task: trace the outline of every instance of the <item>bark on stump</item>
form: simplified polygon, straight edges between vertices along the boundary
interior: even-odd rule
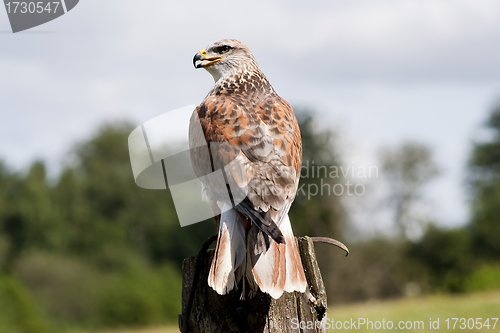
[[[221,296],[208,286],[208,275],[213,256],[213,250],[197,254],[203,256],[200,261],[199,273],[196,279],[195,275],[197,257],[191,257],[184,260],[182,268],[183,272],[182,313],[179,317],[179,327],[183,333],[216,333],[246,332],[257,333],[261,332],[272,333],[326,332],[325,326],[327,306],[326,293],[320,271],[316,260],[313,242],[308,236],[296,238],[307,280],[309,293],[285,293],[277,300],[259,291],[252,299],[240,300],[240,292],[233,290],[229,294]],[[193,280],[195,283],[191,306],[189,306],[189,300],[193,286]],[[303,322],[302,326],[309,324],[309,328],[303,328],[297,327],[300,322]],[[188,325],[184,329],[183,325]],[[311,325],[316,325],[312,329]]]

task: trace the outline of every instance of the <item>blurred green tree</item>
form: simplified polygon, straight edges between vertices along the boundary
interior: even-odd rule
[[[180,227],[169,191],[157,191],[141,189],[134,182],[131,169],[127,143],[127,137],[134,128],[128,123],[104,125],[93,138],[77,146],[74,166],[65,170],[61,176],[56,188],[65,211],[66,219],[70,225],[72,238],[71,249],[74,254],[88,254],[93,256],[106,267],[120,266],[125,254],[132,252],[145,257],[150,263],[157,264],[174,261],[180,268],[183,258],[196,254],[199,245],[210,235],[215,232],[209,223],[202,223],[194,227]]]
[[[324,127],[316,121],[314,112],[307,109],[294,108],[301,132],[303,152],[303,157],[299,187],[295,200],[292,205],[289,213],[292,226],[295,236],[325,236],[343,241],[346,228],[347,215],[342,195],[336,195],[332,189],[337,183],[344,188],[345,184],[340,183],[346,180],[341,175],[331,174],[331,168],[338,168],[342,163],[336,141],[337,137],[335,131]],[[318,262],[327,291],[336,297],[339,286],[342,282],[339,278],[338,266],[331,264],[339,260],[347,261],[344,252],[330,245],[318,244],[316,253]]]
[[[3,202],[5,206],[1,211],[1,228],[9,246],[7,258],[8,269],[13,261],[25,251],[40,249],[60,250],[64,248],[65,238],[63,234],[63,224],[56,208],[56,204],[53,200],[51,189],[46,178],[46,171],[43,163],[38,161],[33,163],[27,175],[23,178],[15,174],[8,175],[4,182]]]
[[[317,123],[313,112],[305,109],[296,108],[296,115],[301,132],[303,153],[300,183],[296,198],[290,209],[290,217],[295,235],[324,236],[342,239],[345,226],[346,211],[342,201],[342,196],[336,195],[330,189],[336,184],[340,182],[341,177],[330,177],[330,166],[338,167],[341,163],[335,140],[336,136],[335,132],[329,129],[323,128]]]
[[[387,203],[393,212],[394,223],[398,229],[401,236],[406,237],[416,234],[421,233],[426,222],[426,218],[420,214],[420,209],[416,206],[422,201],[422,188],[439,173],[436,165],[432,158],[431,150],[426,146],[422,144],[413,142],[406,142],[398,146],[383,149],[380,154],[382,170],[384,176],[388,183],[388,188],[389,194]]]
[[[410,269],[411,274],[414,279],[420,280],[426,289],[433,291],[461,292],[465,291],[466,283],[467,279],[475,267],[474,259],[471,253],[471,238],[465,228],[445,229],[439,228],[433,225],[429,225],[423,237],[417,242],[409,246],[408,251],[408,257],[415,266]]]
[[[180,268],[183,259],[197,253],[202,242],[214,232],[212,223],[201,223],[192,227],[180,228],[169,191],[151,191],[138,188],[133,180],[126,139],[133,128],[128,122],[102,126],[94,136],[76,147],[72,161],[56,179],[47,179],[45,167],[41,162],[34,162],[26,174],[9,172],[5,166],[0,165],[0,277],[2,272],[12,274],[14,280],[19,279],[28,289],[50,317],[68,325],[117,325],[131,321],[129,314],[137,310],[133,322],[137,324],[151,324],[163,321],[176,321],[180,308]],[[110,295],[118,303],[128,302],[130,307],[121,312],[102,295]]]
[[[470,228],[473,239],[473,246],[475,253],[490,260],[492,259],[498,261],[500,258],[500,148],[500,102],[492,111],[486,124],[488,139],[478,142],[474,144],[469,164],[469,181],[472,199],[472,214]]]

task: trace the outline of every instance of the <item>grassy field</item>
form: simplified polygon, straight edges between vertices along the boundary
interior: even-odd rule
[[[359,318],[364,318],[373,322],[373,327],[367,327],[367,323],[360,327],[358,322],[356,332],[385,332],[394,331],[401,321],[403,321],[402,327],[412,325],[412,329],[404,328],[404,332],[500,332],[500,322],[497,323],[495,329],[492,328],[496,320],[489,319],[490,328],[484,327],[480,329],[475,328],[469,329],[467,325],[480,327],[480,324],[475,324],[476,318],[483,318],[478,322],[485,323],[486,318],[500,318],[500,292],[481,293],[455,296],[436,296],[380,302],[369,302],[361,304],[346,306],[330,307],[328,317],[334,320],[345,321],[355,320]],[[393,322],[393,329],[375,329],[376,321],[382,322],[384,320]],[[439,318],[439,329],[430,329],[430,319],[434,322],[435,328]],[[465,324],[459,319],[453,330],[454,318],[464,318]],[[449,329],[446,321],[449,317]],[[473,318],[474,326],[472,322],[469,318]],[[421,328],[415,328],[418,324]]]
[[[156,328],[151,328],[139,330],[127,330],[111,331],[99,332],[102,333],[178,333],[180,332],[178,328],[176,327],[158,327]]]
[[[395,330],[409,332],[500,332],[500,319],[493,330],[495,320],[489,319],[490,328],[472,329],[467,328],[467,320],[471,327],[473,322],[468,319],[473,318],[476,327],[476,318],[483,318],[478,322],[485,323],[486,318],[500,318],[500,291],[481,293],[453,296],[432,296],[381,302],[375,301],[352,305],[331,307],[328,313],[329,323],[334,325],[338,321],[351,323],[351,319],[356,322],[356,326],[348,329],[330,329],[329,332],[340,331],[371,332],[390,332]],[[99,332],[102,333],[170,333],[179,332],[176,327],[160,327],[140,330],[126,330]],[[367,321],[373,322],[373,328],[367,324],[360,325],[359,318],[363,318]],[[459,319],[453,329],[454,320],[452,318],[465,318],[465,329]],[[401,320],[403,326],[421,326],[410,329],[397,328]],[[383,320],[385,320],[386,329],[381,328],[377,329],[378,325],[383,325]],[[430,320],[434,321],[435,329],[430,329]],[[390,320],[393,324],[393,329],[387,329]],[[436,322],[439,318],[439,329],[437,329]],[[446,318],[450,318],[448,329]]]

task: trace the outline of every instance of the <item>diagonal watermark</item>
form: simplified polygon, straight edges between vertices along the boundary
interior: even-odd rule
[[[193,224],[210,218],[214,216],[210,206],[203,197],[202,184],[208,184],[212,192],[217,194],[218,201],[225,202],[232,202],[235,206],[242,201],[246,196],[245,188],[241,188],[228,181],[227,174],[238,175],[239,170],[236,163],[232,161],[224,164],[214,166],[211,162],[215,159],[210,152],[221,151],[227,144],[210,143],[210,148],[204,138],[200,122],[196,114],[192,115],[196,105],[190,105],[185,107],[165,113],[146,122],[132,131],[128,139],[129,151],[134,178],[137,185],[146,189],[166,189],[168,184],[181,226]],[[189,146],[187,135],[190,130],[193,135],[204,139]],[[197,175],[194,169],[190,159],[192,155],[197,156]],[[183,133],[184,137],[177,137],[171,133]]]

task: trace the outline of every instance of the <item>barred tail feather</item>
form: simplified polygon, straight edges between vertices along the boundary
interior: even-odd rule
[[[262,252],[258,249],[263,240],[259,239],[263,237],[262,232],[253,225],[249,232],[248,239],[248,254],[249,260],[248,264],[251,265],[251,273],[254,281],[249,281],[250,285],[254,284],[258,285],[261,291],[269,294],[276,299],[282,295],[286,280],[286,267],[285,248],[286,244],[279,244],[272,240],[268,249]]]
[[[258,239],[263,237],[262,233],[255,227],[250,230],[247,241],[248,253],[247,265],[252,267],[251,272],[254,279],[248,278],[251,289],[257,289],[251,285],[258,285],[261,291],[269,294],[276,299],[282,296],[283,291],[290,292],[296,291],[305,292],[307,284],[299,253],[291,227],[290,221],[287,214],[281,222],[279,227],[285,239],[286,243],[279,244],[273,241],[265,252],[259,253],[259,244],[263,241]],[[249,269],[247,269],[247,278],[249,275]]]
[[[233,289],[239,282],[242,276],[239,274],[235,275],[235,271],[243,264],[246,259],[246,248],[245,231],[244,227],[245,219],[240,213],[226,205],[222,208],[222,211],[217,243],[209,274],[208,281],[209,286],[215,290],[219,294],[224,295]]]
[[[233,208],[225,206],[222,211],[217,243],[208,278],[208,284],[218,293],[222,295],[226,294],[238,286],[241,279],[245,276],[250,291],[255,291],[259,288],[263,292],[267,293],[276,299],[282,296],[284,291],[289,292],[297,291],[305,292],[307,284],[302,264],[288,215],[284,216],[279,226],[281,232],[286,242],[284,243],[270,242],[269,248],[265,249],[264,233],[253,224],[246,236],[244,226],[246,218]]]
[[[299,252],[297,246],[292,230],[288,213],[280,223],[280,228],[284,236],[286,243],[286,280],[284,290],[288,292],[298,291],[301,292],[305,292],[307,285],[307,283]]]

